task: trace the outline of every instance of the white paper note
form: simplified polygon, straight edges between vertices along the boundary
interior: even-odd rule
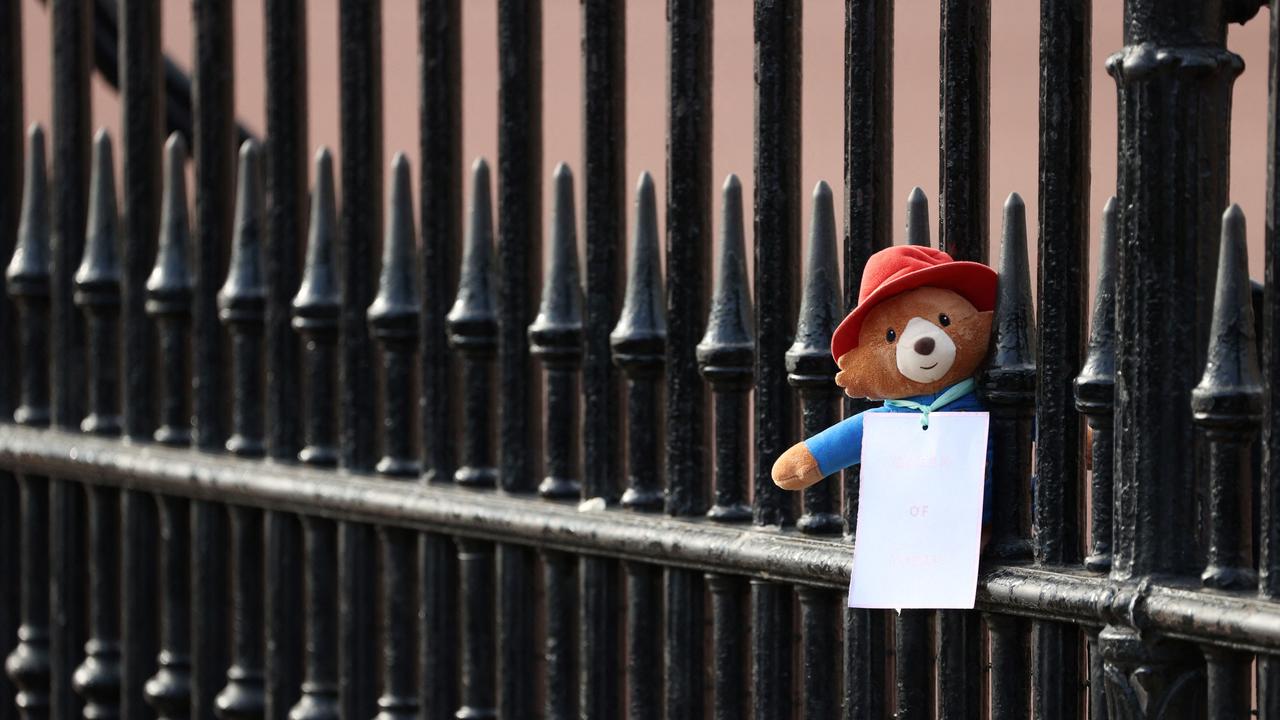
[[[931,412],[929,428],[923,430],[919,412],[884,412],[865,415],[859,503],[848,607],[867,608],[971,609],[975,602],[989,415],[984,412]]]

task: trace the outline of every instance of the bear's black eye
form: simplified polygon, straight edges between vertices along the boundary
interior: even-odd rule
[[[939,315],[939,323],[942,327],[946,327],[950,325],[951,321],[948,315],[944,313]]]
[[[896,334],[893,328],[889,328],[886,333],[885,337],[887,342],[892,343],[896,340]]]

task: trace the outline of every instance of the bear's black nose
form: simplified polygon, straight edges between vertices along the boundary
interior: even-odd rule
[[[913,348],[915,352],[921,355],[928,355],[932,353],[935,347],[935,342],[933,338],[929,337],[922,337],[915,342]]]

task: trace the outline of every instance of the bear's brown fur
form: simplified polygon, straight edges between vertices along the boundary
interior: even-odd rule
[[[966,299],[954,291],[932,287],[918,287],[885,300],[869,311],[861,326],[858,345],[840,357],[835,381],[852,398],[895,399],[935,393],[974,375],[987,354],[993,313],[979,311]],[[956,355],[951,368],[944,376],[934,382],[922,383],[906,378],[898,368],[895,343],[886,339],[890,328],[900,336],[909,321],[917,316],[940,326],[956,345]],[[823,479],[818,464],[804,443],[798,443],[781,455],[772,468],[773,482],[783,489],[800,490]],[[948,315],[949,323],[943,328],[939,322],[939,314]]]

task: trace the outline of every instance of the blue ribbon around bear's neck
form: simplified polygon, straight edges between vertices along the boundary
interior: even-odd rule
[[[922,414],[921,424],[923,429],[928,429],[930,412],[940,409],[972,391],[975,386],[974,378],[969,378],[950,387],[930,403],[926,405],[909,399],[896,399],[886,400],[884,404],[889,406],[917,410]]]

